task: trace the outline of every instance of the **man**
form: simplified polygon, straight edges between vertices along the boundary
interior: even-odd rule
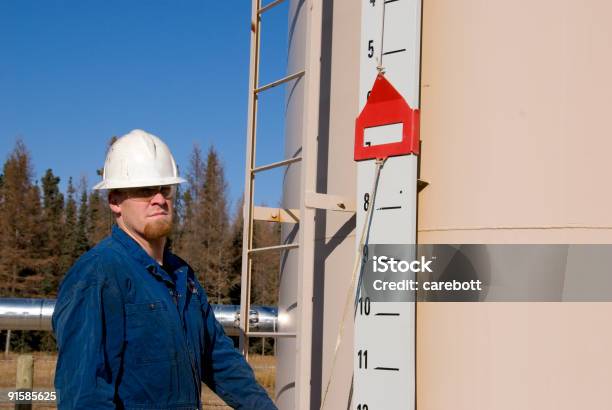
[[[240,409],[277,409],[263,388],[256,383],[251,368],[237,351],[215,318],[207,297],[189,265],[166,249],[166,239],[172,228],[173,202],[177,184],[184,182],[178,175],[176,164],[168,148],[160,139],[141,130],[134,130],[116,141],[107,153],[102,182],[93,188],[107,190],[109,205],[116,222],[111,235],[81,257],[63,278],[52,320],[59,351],[55,382],[60,409],[171,409],[175,410],[200,409],[201,381],[205,383],[231,406]]]

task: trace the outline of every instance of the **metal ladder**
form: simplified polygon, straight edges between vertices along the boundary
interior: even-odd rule
[[[240,351],[248,358],[248,340],[252,337],[296,337],[296,360],[295,389],[296,408],[308,409],[310,401],[311,335],[313,286],[314,232],[314,209],[306,206],[304,193],[314,191],[316,171],[316,138],[318,119],[318,109],[307,109],[318,105],[318,88],[319,76],[319,59],[311,57],[320,55],[321,11],[321,0],[306,0],[306,68],[265,85],[259,85],[261,18],[263,14],[283,2],[285,0],[274,0],[263,6],[261,0],[253,0],[251,16],[251,37],[249,94],[243,220],[243,242],[241,284],[240,321]],[[297,249],[299,268],[298,277],[296,333],[266,332],[252,332],[249,328],[252,262],[253,255],[263,252],[287,251]],[[255,158],[256,154],[258,96],[267,90],[301,78],[304,82],[304,124],[301,156],[297,156],[262,166],[256,166]],[[301,196],[299,209],[288,210],[260,207],[254,205],[255,178],[257,174],[280,167],[284,167],[301,161],[300,178]],[[298,242],[290,243],[260,248],[253,248],[253,232],[255,220],[295,223],[299,224]]]
[[[355,213],[355,198],[316,193],[317,144],[319,105],[319,92],[323,0],[304,0],[303,10],[306,14],[305,47],[305,65],[304,69],[267,84],[259,86],[261,15],[285,0],[274,0],[262,7],[261,0],[252,0],[249,96],[244,198],[243,252],[242,260],[240,318],[248,318],[250,310],[252,259],[253,255],[264,252],[297,250],[298,254],[297,320],[295,333],[267,332],[255,332],[249,330],[249,320],[240,320],[240,351],[248,358],[248,338],[253,337],[296,337],[295,409],[310,410],[312,337],[315,210],[320,209]],[[258,95],[272,88],[300,78],[304,80],[304,92],[301,151],[301,155],[260,166],[255,166]],[[289,165],[300,161],[300,194],[299,209],[290,209],[259,207],[254,204],[255,176],[261,172]],[[253,230],[255,220],[299,224],[297,242],[259,248],[253,248]]]

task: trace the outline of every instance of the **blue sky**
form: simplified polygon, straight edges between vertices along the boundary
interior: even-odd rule
[[[171,147],[182,172],[186,171],[193,144],[197,143],[205,152],[211,144],[216,147],[224,163],[231,201],[235,202],[242,193],[244,181],[244,161],[247,115],[251,1],[141,0],[65,0],[0,1],[0,163],[4,162],[18,138],[22,138],[32,155],[36,180],[50,167],[61,178],[63,190],[70,175],[77,180],[85,174],[90,188],[98,179],[94,171],[103,165],[107,142],[111,136],[124,134],[135,128],[142,128],[161,137]],[[287,38],[287,5],[281,5],[264,18],[261,84],[285,75]],[[258,153],[258,164],[283,159],[283,114],[284,89],[272,92],[259,118],[261,142]],[[278,202],[281,180],[277,174],[257,185],[258,199],[271,205]]]

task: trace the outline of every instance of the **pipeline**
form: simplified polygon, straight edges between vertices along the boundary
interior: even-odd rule
[[[51,319],[56,301],[55,299],[13,298],[0,298],[0,329],[7,330],[33,330],[52,331]],[[250,331],[259,332],[277,332],[278,311],[276,307],[252,305],[250,310],[249,319]],[[238,336],[240,329],[240,305],[228,305],[212,304],[215,317],[222,325],[226,333],[231,336]]]

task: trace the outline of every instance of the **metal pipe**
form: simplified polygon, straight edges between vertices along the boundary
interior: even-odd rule
[[[33,330],[52,331],[51,318],[55,307],[56,299],[1,298],[0,298],[0,329],[11,330]],[[249,320],[249,332],[276,332],[278,319],[278,309],[274,307],[253,305],[250,309]],[[239,335],[240,325],[240,305],[223,305],[211,304],[216,318],[223,326],[226,334],[234,336]]]

